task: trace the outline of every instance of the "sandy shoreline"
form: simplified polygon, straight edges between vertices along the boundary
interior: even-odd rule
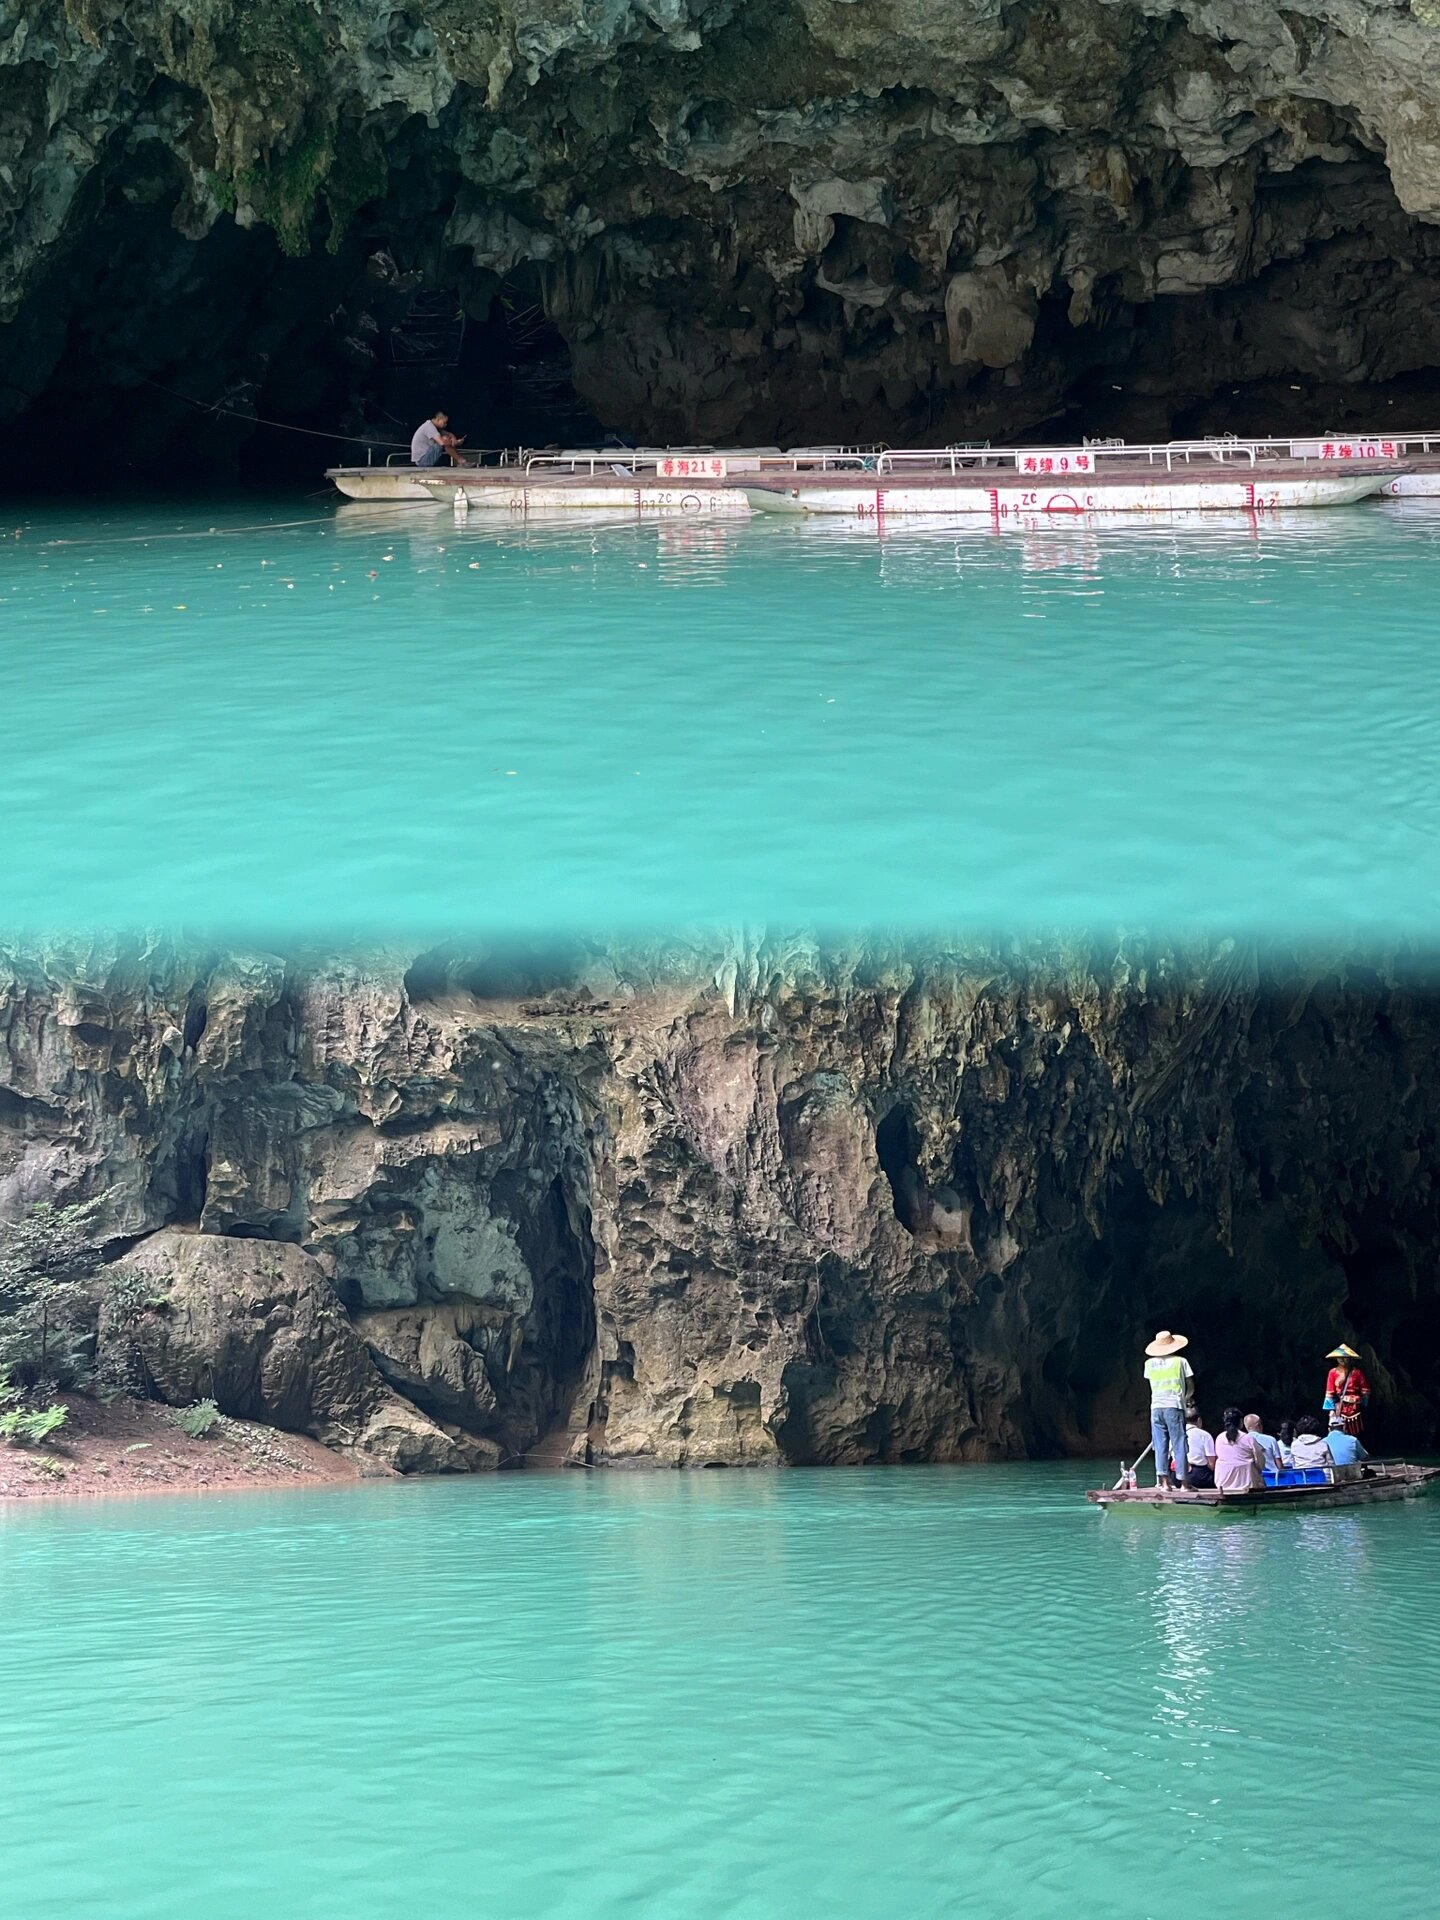
[[[158,1403],[125,1399],[106,1404],[77,1394],[61,1395],[70,1412],[65,1427],[36,1449],[0,1445],[0,1500],[129,1498],[157,1493],[239,1491],[354,1483],[363,1477],[356,1466],[310,1438],[250,1422],[227,1419],[199,1440],[186,1436],[174,1420],[174,1410]]]

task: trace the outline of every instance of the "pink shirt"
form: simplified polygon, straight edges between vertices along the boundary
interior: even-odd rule
[[[1261,1487],[1264,1483],[1260,1469],[1263,1463],[1263,1454],[1252,1436],[1242,1430],[1232,1444],[1222,1428],[1215,1436],[1216,1461],[1215,1468],[1215,1485],[1221,1491],[1243,1491]]]

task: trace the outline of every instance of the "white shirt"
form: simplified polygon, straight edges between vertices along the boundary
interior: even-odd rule
[[[1214,1437],[1204,1429],[1197,1426],[1189,1426],[1186,1433],[1186,1443],[1187,1459],[1190,1464],[1199,1465],[1207,1464],[1216,1457],[1216,1447]]]
[[[443,444],[441,434],[432,420],[426,419],[420,426],[412,437],[411,448],[411,464],[419,464],[427,448]]]
[[[1291,1448],[1295,1468],[1329,1467],[1333,1465],[1333,1458],[1324,1437],[1298,1433]]]

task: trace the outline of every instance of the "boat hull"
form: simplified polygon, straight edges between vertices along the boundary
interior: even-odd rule
[[[327,476],[341,493],[351,499],[372,502],[404,503],[434,505],[437,498],[431,487],[418,477],[420,470],[411,468],[362,467],[358,468],[328,470]]]
[[[1386,482],[1383,489],[1385,496],[1396,498],[1440,498],[1440,470],[1421,470],[1398,475]]]
[[[742,490],[736,487],[695,488],[668,484],[635,484],[613,479],[589,482],[484,482],[430,481],[428,491],[443,503],[461,495],[470,510],[524,517],[537,514],[552,515],[574,512],[625,514],[665,518],[723,517],[747,519],[752,511]]]
[[[941,480],[912,485],[903,481],[864,485],[747,486],[743,492],[756,513],[838,515],[871,522],[895,517],[987,515],[1000,522],[1099,514],[1166,514],[1220,511],[1255,513],[1353,504],[1381,492],[1384,475],[1260,475],[1248,478],[1226,474],[1198,479],[1136,478],[1078,481],[1066,486]]]
[[[1440,1475],[1440,1468],[1414,1466],[1407,1463],[1361,1478],[1311,1486],[1279,1487],[1232,1493],[1208,1490],[1162,1492],[1154,1488],[1088,1490],[1085,1498],[1102,1509],[1204,1517],[1229,1514],[1249,1515],[1284,1511],[1289,1513],[1384,1503],[1423,1496]]]

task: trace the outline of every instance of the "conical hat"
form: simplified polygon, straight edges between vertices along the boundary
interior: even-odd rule
[[[1360,1358],[1358,1352],[1347,1344],[1342,1342],[1325,1356],[1331,1359],[1357,1360]]]
[[[1146,1347],[1144,1351],[1148,1357],[1168,1357],[1179,1352],[1188,1345],[1188,1338],[1162,1329]]]

